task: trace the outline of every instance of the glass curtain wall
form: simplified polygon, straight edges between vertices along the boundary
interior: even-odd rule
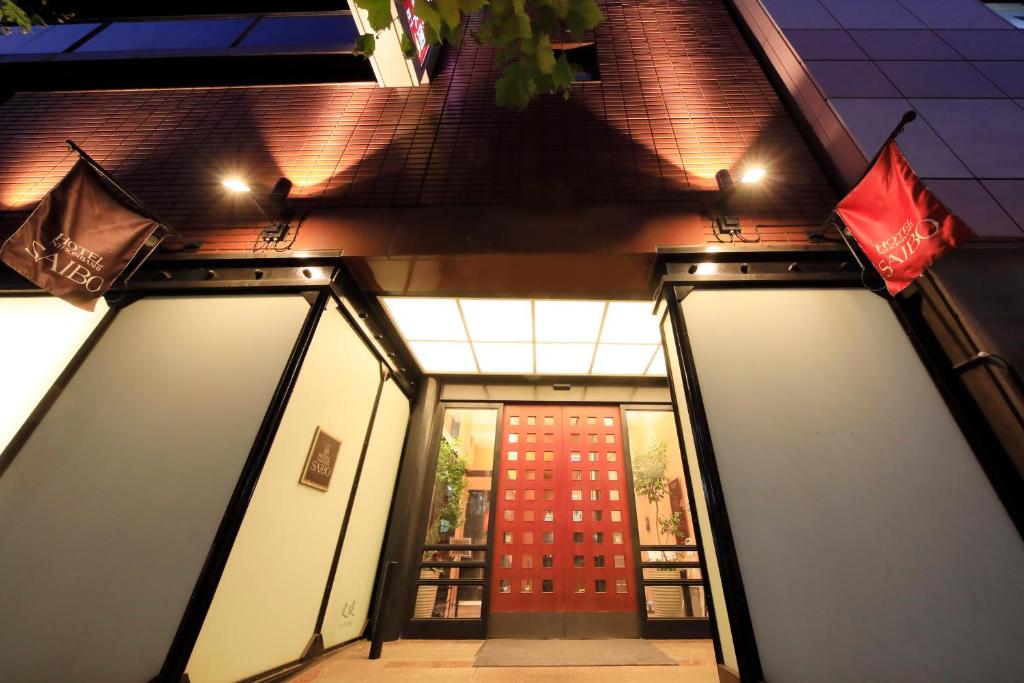
[[[490,520],[492,478],[498,415],[497,408],[452,408],[445,409],[438,449],[438,456],[413,610],[413,619],[480,619],[483,615],[488,532]]]

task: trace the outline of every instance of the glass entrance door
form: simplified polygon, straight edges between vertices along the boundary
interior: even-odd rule
[[[619,409],[615,406],[571,405],[506,405],[503,413],[490,588],[490,614],[554,613],[581,614],[636,613],[639,605],[635,592],[632,538]]]

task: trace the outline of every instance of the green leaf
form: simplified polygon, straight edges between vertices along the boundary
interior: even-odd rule
[[[565,21],[570,33],[574,39],[580,39],[585,31],[593,29],[603,21],[604,17],[594,0],[569,0],[569,8],[565,16]]]
[[[401,37],[400,44],[400,48],[404,56],[410,59],[415,59],[417,56],[417,49],[409,35],[403,31]]]
[[[513,0],[512,4],[515,21],[514,27],[516,31],[517,36],[524,39],[532,36],[532,27],[529,16],[526,11],[525,6],[525,0]]]
[[[532,75],[525,65],[519,62],[508,65],[496,82],[496,103],[500,106],[523,110],[537,94],[537,87]]]
[[[574,78],[574,71],[564,52],[558,58],[555,63],[551,76],[556,89],[562,89],[567,90],[572,85]]]
[[[449,29],[453,29],[457,28],[461,20],[460,0],[436,0],[436,7],[442,21]]]
[[[18,25],[22,31],[27,33],[30,30],[33,23],[32,18],[16,4],[11,0],[2,0],[0,3],[0,19]],[[3,27],[8,29],[10,27]]]
[[[544,74],[551,74],[554,70],[556,61],[549,36],[543,35],[531,42],[531,49],[537,70]]]
[[[353,53],[369,57],[372,56],[375,50],[375,34],[360,34],[356,39]]]
[[[430,3],[425,0],[421,0],[414,6],[414,14],[424,22],[426,29],[430,29],[435,37],[439,36],[442,31],[442,21],[441,16],[436,8]]]
[[[392,15],[392,0],[355,0],[355,4],[361,9],[367,12],[370,25],[375,32],[379,32],[389,28],[393,20]]]

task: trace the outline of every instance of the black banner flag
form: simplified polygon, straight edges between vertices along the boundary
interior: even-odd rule
[[[14,270],[41,288],[80,308],[91,310],[160,225],[156,220],[130,207],[100,173],[81,158],[39,204],[26,221],[0,248],[0,259]]]

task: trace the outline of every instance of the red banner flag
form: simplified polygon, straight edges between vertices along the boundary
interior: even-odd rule
[[[0,260],[31,282],[79,308],[93,310],[96,302],[107,290],[158,227],[157,221],[128,207],[95,169],[80,159],[39,204],[26,221],[0,248]]]
[[[883,148],[873,166],[853,190],[838,204],[836,211],[885,281],[888,291],[894,296],[945,254],[963,243],[976,237],[974,231],[935,197],[911,168],[894,140],[890,139]]]

